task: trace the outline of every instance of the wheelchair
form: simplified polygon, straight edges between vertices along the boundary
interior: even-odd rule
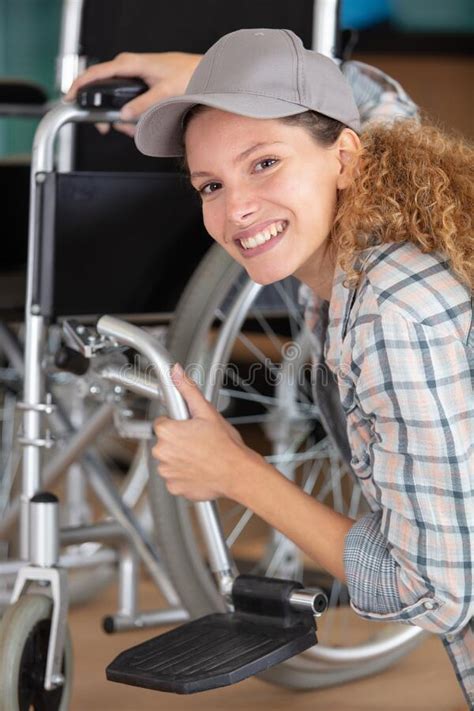
[[[382,670],[412,649],[422,639],[420,629],[366,622],[352,613],[344,587],[315,568],[291,542],[230,501],[191,503],[169,494],[150,461],[151,419],[164,412],[181,420],[189,415],[169,379],[169,365],[178,360],[200,383],[207,398],[253,443],[257,430],[268,460],[308,492],[354,518],[366,506],[346,464],[320,425],[311,390],[310,362],[311,340],[297,286],[292,278],[265,288],[255,284],[218,246],[209,248],[176,304],[177,279],[168,270],[196,241],[207,246],[197,204],[180,175],[168,168],[152,173],[148,165],[133,173],[77,169],[71,157],[74,137],[94,121],[117,122],[116,86],[108,84],[82,96],[77,107],[60,103],[45,115],[36,133],[32,156],[26,308],[24,325],[14,328],[3,326],[4,390],[3,460],[0,535],[5,541],[10,530],[19,531],[19,542],[0,563],[0,588],[6,608],[0,627],[0,710],[18,711],[29,707],[68,710],[73,657],[67,629],[67,602],[86,600],[118,573],[119,609],[103,621],[108,633],[193,620],[189,639],[211,639],[218,622],[209,616],[239,616],[255,615],[249,600],[279,598],[279,614],[299,628],[295,637],[281,642],[270,663],[253,657],[237,675],[233,666],[204,678],[154,680],[141,668],[131,677],[129,656],[109,670],[111,680],[186,693],[229,683],[256,672],[270,682],[294,688],[311,688],[340,683]],[[167,609],[141,611],[137,602],[137,581],[141,563],[166,598]],[[66,3],[62,64],[69,73],[79,67],[78,51],[66,46],[78,21],[78,3]],[[334,3],[315,3],[314,22],[324,38],[334,35]],[[159,293],[152,290],[158,268],[162,276]],[[163,655],[163,643],[142,653]],[[22,429],[17,435],[14,411],[22,415]],[[22,453],[22,483],[17,476],[19,449]],[[175,635],[178,650],[184,643],[179,626]],[[311,623],[318,616],[318,645]],[[52,489],[66,500],[60,508]],[[128,240],[118,240],[125,223]],[[272,627],[273,640],[282,621]],[[24,332],[24,350],[17,339]],[[124,466],[117,465],[124,448]],[[198,658],[202,650],[191,646]]]

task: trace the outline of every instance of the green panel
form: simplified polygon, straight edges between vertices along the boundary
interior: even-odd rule
[[[0,0],[0,76],[27,79],[37,83],[43,87],[51,99],[55,94],[55,61],[58,49],[61,7],[61,0]],[[0,156],[8,156],[29,153],[37,120],[2,118],[0,122]]]

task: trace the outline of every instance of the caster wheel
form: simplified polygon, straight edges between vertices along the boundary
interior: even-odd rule
[[[47,691],[43,686],[47,655],[51,619],[52,601],[46,596],[34,594],[26,594],[16,603],[7,609],[0,623],[0,711],[67,711],[69,705],[72,682],[72,650],[69,632],[66,633],[66,641],[62,669],[64,684],[57,688]]]

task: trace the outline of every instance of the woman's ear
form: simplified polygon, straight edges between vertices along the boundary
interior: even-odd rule
[[[340,165],[340,169],[337,181],[337,188],[341,190],[345,189],[351,182],[353,173],[361,147],[360,137],[351,129],[345,128],[341,133],[336,144],[338,160]]]

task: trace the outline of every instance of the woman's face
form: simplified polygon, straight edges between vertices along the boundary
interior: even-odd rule
[[[344,187],[345,173],[341,161],[341,150],[338,142],[329,148],[318,145],[304,128],[288,125],[278,120],[252,119],[214,109],[206,109],[190,120],[185,137],[186,154],[193,187],[199,191],[202,199],[204,223],[209,233],[233,258],[244,266],[252,279],[261,284],[268,284],[293,274],[310,283],[315,279],[315,270],[322,270],[322,260],[334,216],[338,188]]]

